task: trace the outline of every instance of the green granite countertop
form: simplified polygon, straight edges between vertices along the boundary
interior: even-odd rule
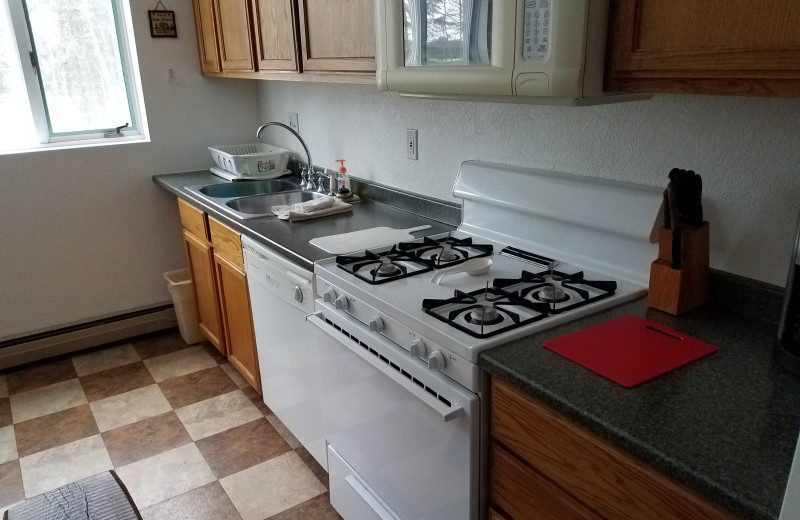
[[[757,291],[748,299],[746,290],[714,300],[731,302],[743,299],[772,315],[772,321],[736,313],[719,302],[677,317],[649,308],[643,299],[491,349],[481,355],[479,365],[491,375],[509,383],[656,470],[746,519],[778,520],[800,427],[800,380],[780,367],[772,356],[780,294],[766,295]],[[543,347],[543,342],[628,314],[639,316],[717,346],[720,351],[631,389],[621,386]]]

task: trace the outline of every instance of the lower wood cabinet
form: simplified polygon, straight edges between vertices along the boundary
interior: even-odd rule
[[[735,516],[705,500],[570,422],[558,414],[503,382],[493,379],[491,388],[490,495],[490,517],[511,520],[551,519],[566,520],[639,520],[646,519],[677,520],[735,520]]]
[[[241,245],[241,235],[237,232],[184,200],[178,199],[179,211],[184,228],[183,235],[197,302],[201,331],[206,337],[228,360],[253,388],[261,392],[257,354],[250,307],[250,301]]]

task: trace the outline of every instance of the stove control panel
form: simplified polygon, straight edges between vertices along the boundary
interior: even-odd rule
[[[468,362],[456,356],[440,345],[366,303],[320,277],[316,277],[317,291],[328,308],[335,308],[336,312],[344,313],[359,321],[374,334],[379,334],[397,345],[429,368],[444,373],[473,391],[480,391],[480,371],[477,365]]]

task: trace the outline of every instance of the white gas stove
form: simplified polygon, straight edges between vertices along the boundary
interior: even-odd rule
[[[645,295],[650,262],[658,255],[655,239],[662,197],[658,189],[527,169],[468,161],[462,164],[453,193],[463,200],[462,223],[455,232],[357,252],[316,262],[316,314],[308,319],[319,328],[319,347],[324,364],[322,379],[332,503],[344,518],[478,519],[480,508],[479,477],[481,473],[481,375],[477,365],[479,353],[487,349]],[[457,271],[459,265],[484,267],[492,260],[487,271],[470,274]],[[414,493],[408,493],[408,482],[415,482]]]

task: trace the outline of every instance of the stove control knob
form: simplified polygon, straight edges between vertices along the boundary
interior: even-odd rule
[[[411,344],[409,348],[410,355],[413,357],[425,357],[427,353],[426,347],[424,343],[421,339],[415,339]]]
[[[334,290],[335,289],[329,288],[323,295],[323,301],[326,303],[332,303],[334,302],[336,298],[336,294]]]
[[[302,303],[303,299],[303,295],[302,290],[299,285],[295,285],[294,288],[294,298],[297,302]]]
[[[445,368],[446,364],[445,359],[443,355],[440,351],[433,351],[428,357],[428,368],[432,370],[441,370]]]
[[[384,325],[383,320],[378,316],[376,316],[371,319],[369,323],[369,327],[370,331],[375,332],[382,332],[384,329]]]
[[[346,296],[343,295],[336,298],[334,303],[337,310],[345,310],[347,309],[349,304]]]

